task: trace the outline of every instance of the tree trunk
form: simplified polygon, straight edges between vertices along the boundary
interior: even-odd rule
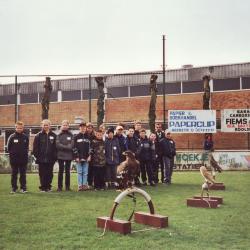
[[[204,90],[203,99],[203,110],[209,110],[210,108],[210,86],[209,84],[210,80],[210,76],[206,75],[202,77],[203,81]],[[205,140],[208,135],[210,135],[211,137],[212,140],[212,134],[211,133],[207,134],[207,133],[203,136],[205,136]]]
[[[209,110],[210,108],[210,87],[209,83],[210,79],[210,76],[205,75],[203,78],[204,91],[203,98],[203,109],[205,110]]]
[[[48,119],[49,115],[49,110],[50,98],[52,90],[52,87],[50,77],[46,77],[46,80],[44,86],[45,91],[43,97],[41,101],[42,109],[42,120],[47,119]]]
[[[159,76],[152,74],[150,80],[150,90],[151,96],[149,110],[148,116],[149,118],[149,127],[151,132],[155,132],[155,126],[156,112],[156,108],[157,90],[157,86],[156,81],[158,77]]]
[[[105,114],[104,107],[104,101],[105,97],[104,88],[104,78],[102,77],[95,77],[95,81],[97,82],[98,93],[97,108],[97,125],[98,129],[99,127],[103,122],[104,118],[104,112]]]

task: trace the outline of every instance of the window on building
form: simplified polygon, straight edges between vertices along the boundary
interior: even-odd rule
[[[213,82],[213,90],[215,91],[232,90],[239,90],[240,88],[240,78],[228,78],[226,79],[214,79]]]
[[[250,89],[250,77],[243,77],[242,80],[242,89]]]
[[[128,97],[128,87],[126,86],[124,87],[112,87],[107,89],[107,98],[113,98],[124,97]]]
[[[62,101],[70,101],[77,100],[81,100],[81,90],[73,90],[71,91],[62,91]]]
[[[148,85],[144,85],[132,86],[130,88],[130,95],[131,97],[138,96],[149,96],[150,94],[150,88],[149,83]]]
[[[20,94],[20,102],[21,104],[30,103],[37,103],[38,101],[38,94],[36,93],[32,93],[34,94]]]
[[[57,91],[53,91],[50,96],[50,102],[57,102],[58,100],[58,92]],[[41,102],[44,94],[44,92],[40,93],[39,94],[39,102]]]
[[[15,95],[7,95],[3,96],[0,96],[0,105],[2,105],[15,104]]]
[[[98,99],[98,90],[96,89],[91,89],[91,99]],[[82,99],[85,100],[89,100],[89,90],[87,89],[88,90],[83,90],[82,93]]]
[[[183,93],[188,93],[203,92],[203,82],[201,81],[193,81],[191,82],[185,82],[181,83],[183,84]]]
[[[181,92],[181,82],[176,82],[172,83],[166,83],[165,86],[165,93],[168,94],[180,94]],[[163,84],[161,83],[159,84],[157,84],[158,95],[163,95]]]

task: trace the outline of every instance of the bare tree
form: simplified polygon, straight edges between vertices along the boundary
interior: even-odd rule
[[[158,77],[157,75],[153,74],[150,78],[150,90],[151,96],[149,110],[148,116],[149,118],[149,125],[151,132],[154,132],[155,130],[155,125],[156,113],[156,109],[157,91],[157,86],[156,81]]]
[[[103,122],[104,118],[104,112],[105,114],[104,107],[104,101],[105,97],[104,88],[104,78],[102,77],[95,77],[95,81],[97,82],[98,93],[97,108],[97,125],[98,129],[99,127]]]
[[[48,119],[49,115],[49,110],[50,98],[52,90],[53,89],[52,86],[50,77],[46,77],[46,80],[44,86],[45,91],[43,97],[41,101],[42,109],[42,120],[44,119]]]
[[[205,110],[209,110],[210,108],[210,86],[209,84],[210,80],[210,76],[206,75],[202,77],[203,81],[204,92],[203,97],[203,109]]]

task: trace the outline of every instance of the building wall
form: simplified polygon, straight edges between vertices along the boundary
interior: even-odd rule
[[[105,102],[105,122],[111,123],[114,122],[141,120],[147,122],[148,118],[148,112],[150,97],[145,97],[124,98],[106,99]],[[67,119],[73,124],[76,116],[81,116],[88,122],[88,101],[74,101],[72,102],[51,103],[50,106],[49,116],[53,124],[60,124],[62,120]],[[218,110],[217,114],[217,118],[220,118],[220,110],[227,108],[245,108],[250,107],[250,91],[244,90],[246,91],[232,91],[212,93],[211,98],[211,108]],[[166,110],[175,109],[202,109],[202,99],[203,93],[198,93],[194,94],[172,95],[166,95]],[[248,133],[239,133],[235,134],[229,133],[223,133],[219,131],[214,135],[215,147],[217,149],[248,149]],[[41,104],[25,104],[23,105],[19,105],[19,119],[23,121],[27,126],[37,126],[40,124],[41,116]],[[204,135],[200,134],[173,134],[173,136],[179,149],[201,149],[202,147]],[[7,106],[0,106],[0,127],[13,126],[14,122],[14,105]],[[158,95],[156,108],[157,120],[162,120],[163,114],[163,97]],[[97,100],[92,100],[92,121],[96,122],[96,106]],[[4,148],[1,145],[0,143],[0,148]]]

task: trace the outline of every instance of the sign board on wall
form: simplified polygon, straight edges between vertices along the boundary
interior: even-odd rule
[[[168,115],[168,129],[173,133],[216,133],[216,111],[214,110],[169,110]]]
[[[250,170],[250,152],[233,152],[215,151],[217,152],[213,152],[213,156],[215,160],[216,160],[223,170]],[[209,159],[208,154],[208,153],[200,151],[201,152],[195,151],[191,151],[193,152],[187,151],[180,151],[176,153],[175,164],[175,169],[178,170],[199,170],[199,168],[203,165],[209,166],[210,165],[208,159]]]
[[[250,109],[226,109],[221,111],[221,131],[224,132],[250,132]]]

